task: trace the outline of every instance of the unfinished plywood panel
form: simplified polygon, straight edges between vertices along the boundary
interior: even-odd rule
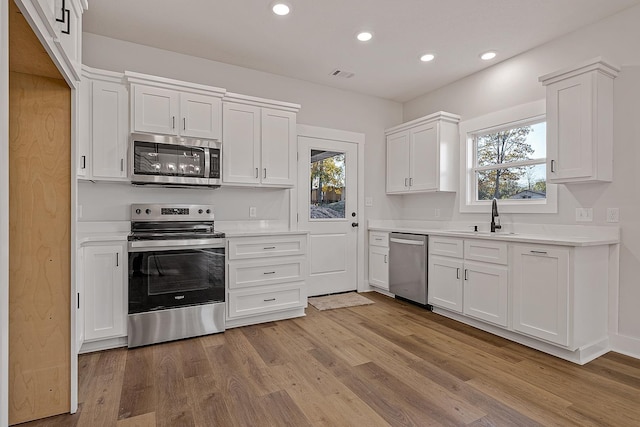
[[[10,423],[18,423],[70,411],[70,154],[70,90],[64,81],[14,72],[10,76],[10,129],[9,162],[10,230],[9,315]]]
[[[13,1],[9,1],[9,26],[10,30],[9,45],[9,49],[10,71],[25,73],[59,79],[64,79],[55,65],[50,59],[49,55]]]
[[[70,411],[70,181],[71,92],[22,16],[11,0],[9,29],[10,51],[9,104],[9,226],[9,423],[16,424]]]

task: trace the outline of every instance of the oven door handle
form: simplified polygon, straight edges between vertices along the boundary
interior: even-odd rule
[[[215,239],[198,239],[176,240],[166,241],[162,240],[142,241],[130,241],[128,245],[129,252],[138,252],[161,251],[175,250],[196,249],[208,249],[225,248],[225,238],[217,238]]]

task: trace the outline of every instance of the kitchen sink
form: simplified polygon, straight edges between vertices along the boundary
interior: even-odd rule
[[[513,236],[517,235],[519,233],[505,232],[494,232],[482,231],[462,230],[446,230],[447,233],[451,233],[467,235],[471,235],[487,237],[494,236],[496,237]]]

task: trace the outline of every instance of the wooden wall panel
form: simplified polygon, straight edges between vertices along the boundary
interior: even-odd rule
[[[71,179],[70,126],[71,91],[63,80],[10,72],[9,194],[10,198],[9,221],[10,258],[9,263],[9,422],[13,424],[67,412],[70,408],[70,186]]]
[[[55,65],[51,60],[47,52],[14,2],[9,0],[9,25],[10,29],[9,46],[9,55],[10,71],[18,72],[60,79],[64,79]]]

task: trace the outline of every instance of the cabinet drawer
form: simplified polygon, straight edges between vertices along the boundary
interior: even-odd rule
[[[369,245],[372,246],[388,247],[389,243],[389,232],[385,232],[369,231]]]
[[[279,256],[306,255],[307,235],[291,235],[289,236],[272,236],[261,238],[228,238],[228,260],[258,258]]]
[[[296,282],[292,284],[272,286],[256,287],[238,290],[230,290],[228,294],[228,314],[229,318],[238,318],[256,315],[306,306],[306,286],[304,282]]]
[[[236,262],[233,261],[229,263],[228,278],[229,276],[229,289],[239,289],[254,286],[290,282],[303,280],[304,274],[305,263],[303,258],[299,257],[295,260],[285,259],[275,261],[271,259],[267,260],[244,261]]]
[[[433,255],[438,255],[459,258],[463,257],[464,242],[462,239],[445,237],[430,236],[429,241],[429,253]]]
[[[505,265],[507,264],[508,254],[507,243],[485,240],[479,240],[473,239],[473,240],[464,240],[464,256],[466,260],[471,260]]]

